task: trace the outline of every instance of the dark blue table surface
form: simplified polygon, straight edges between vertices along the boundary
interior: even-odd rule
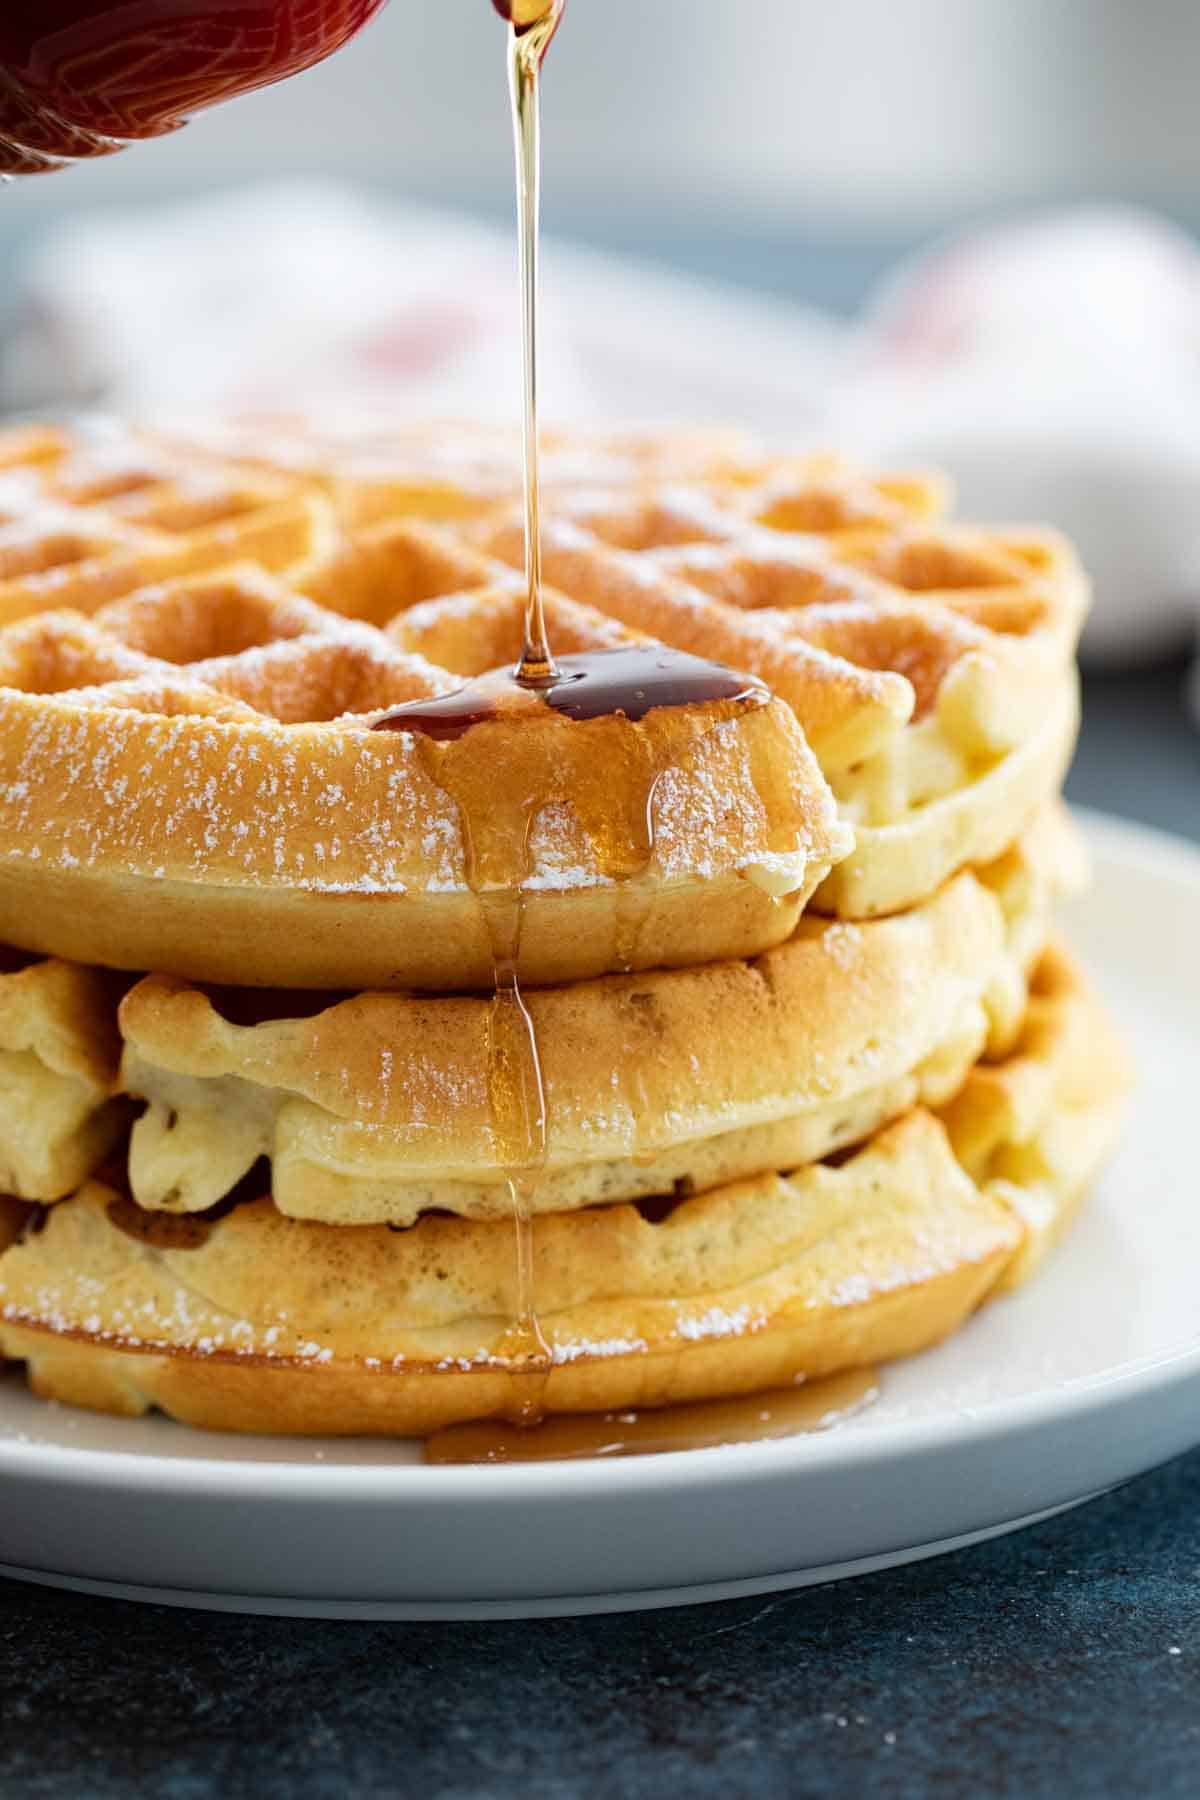
[[[1103,1499],[1031,1530],[934,1561],[796,1595],[625,1617],[506,1625],[368,1625],[243,1618],[146,1608],[0,1582],[0,1796],[155,1796],[199,1800],[244,1796],[521,1796],[787,1796],[864,1795],[1193,1796],[1200,1788],[1200,1450]],[[1070,786],[1073,798],[1200,839],[1200,737],[1185,716],[1182,663],[1142,674],[1088,678],[1084,735]],[[852,304],[891,247],[707,243],[674,245],[673,263],[838,306]],[[646,247],[598,224],[593,240]]]
[[[1,1586],[0,1792],[7,1796],[162,1796],[177,1800],[282,1795],[341,1800],[343,1796],[521,1796],[523,1800],[662,1800],[668,1796],[1024,1796],[1047,1800],[1196,1794],[1200,1747],[1200,1452],[1067,1516],[956,1555],[786,1597],[578,1621],[442,1626],[313,1623],[179,1612]]]

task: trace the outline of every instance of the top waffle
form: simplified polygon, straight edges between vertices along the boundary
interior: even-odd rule
[[[492,943],[477,889],[527,887],[521,969],[530,982],[753,953],[782,939],[850,839],[791,711],[776,699],[747,709],[727,700],[570,724],[555,714],[483,727],[473,774],[483,791],[476,835],[507,817],[524,864],[517,882],[467,836],[439,746],[406,732],[372,733],[371,724],[391,707],[459,686],[458,665],[410,649],[390,624],[419,601],[488,584],[495,663],[513,659],[520,639],[519,585],[506,566],[416,532],[391,556],[381,588],[341,588],[333,502],[320,486],[127,439],[92,448],[29,431],[0,445],[9,469],[12,562],[1,585],[0,744],[0,932],[19,945],[83,961],[263,985],[476,987],[492,982]],[[621,646],[638,635],[564,599],[552,609],[557,642]],[[648,857],[615,842],[622,826],[644,835],[648,813],[654,834]],[[301,566],[313,572],[311,597],[276,572]],[[280,505],[294,524],[286,543],[278,526]]]
[[[853,918],[899,910],[925,897],[962,864],[986,861],[1006,849],[1034,808],[1061,783],[1078,724],[1073,658],[1087,602],[1087,585],[1070,545],[1050,531],[978,529],[944,523],[946,485],[930,477],[870,480],[830,458],[761,462],[693,484],[562,495],[543,539],[546,579],[616,619],[759,675],[792,706],[856,837],[855,852],[840,862],[817,896],[818,907]],[[519,525],[512,513],[499,523],[489,516],[473,533],[489,551],[514,564],[520,557]]]
[[[426,741],[368,730],[380,712],[517,658],[521,620],[515,456],[503,442],[430,427],[373,447],[369,463],[315,440],[241,441],[238,456],[119,437],[97,447],[34,429],[0,439],[0,702],[0,934],[33,951],[205,980],[325,988],[490,985],[492,945],[468,872],[462,817]],[[973,532],[937,524],[945,494],[931,480],[866,480],[827,460],[757,464],[728,440],[695,438],[552,452],[547,556],[549,630],[560,655],[654,638],[761,676],[778,699],[755,711],[673,709],[567,725],[579,787],[546,788],[555,759],[528,729],[496,731],[479,763],[490,813],[513,807],[529,826],[520,970],[533,982],[753,954],[786,937],[806,899],[851,917],[900,909],[933,892],[956,868],[1000,854],[1060,780],[1076,727],[1072,656],[1086,591],[1070,549],[1049,534]],[[653,855],[642,870],[606,868],[604,807],[628,813],[653,792]]]
[[[1000,855],[1062,779],[1078,725],[1073,660],[1089,592],[1071,546],[1050,530],[972,528],[946,523],[949,484],[934,475],[868,477],[833,456],[763,459],[734,437],[694,433],[639,440],[546,440],[544,566],[549,582],[611,623],[759,674],[794,709],[857,839],[855,854],[840,860],[818,896],[818,907],[854,918],[899,910],[926,897],[959,867]],[[305,572],[304,588],[341,607],[386,605],[417,514],[516,569],[523,561],[518,445],[509,434],[425,427],[350,450],[312,436],[292,440],[290,457],[334,495],[351,543]],[[498,626],[493,601],[497,573],[479,564],[475,597],[432,595],[392,630],[408,645],[468,676],[511,653],[512,631]],[[278,437],[241,432],[228,441],[266,466],[283,453]],[[585,648],[608,638],[575,636],[562,621],[563,647]]]
[[[521,432],[502,427],[421,422],[367,428],[359,418],[342,426],[328,421],[318,430],[302,418],[206,425],[170,439],[171,447],[189,456],[200,454],[277,476],[283,471],[332,498],[341,519],[353,529],[383,519],[405,515],[453,522],[475,517],[521,494],[523,477]],[[752,448],[742,434],[723,430],[682,430],[655,434],[594,434],[584,437],[552,431],[539,433],[541,488],[551,500],[603,487],[636,488],[651,482],[718,479],[744,469]]]

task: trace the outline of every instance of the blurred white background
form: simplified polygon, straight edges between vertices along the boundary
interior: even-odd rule
[[[1200,137],[1196,116],[1200,7],[1188,0],[861,0],[836,7],[814,0],[573,0],[556,46],[545,100],[548,215],[559,230],[627,212],[631,236],[653,219],[666,238],[717,219],[743,232],[809,227],[838,234],[908,234],[982,207],[1088,194],[1135,195],[1190,211],[1200,191]],[[3,197],[6,228],[106,199],[189,191],[255,175],[317,171],[376,181],[427,198],[506,208],[511,196],[500,27],[487,0],[395,0],[355,44],[314,72],[195,120],[184,134],[59,178],[22,182]]]

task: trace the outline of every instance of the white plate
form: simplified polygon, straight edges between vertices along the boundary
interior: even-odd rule
[[[0,1382],[0,1563],[5,1573],[184,1604],[347,1617],[514,1617],[655,1605],[789,1587],[896,1563],[1014,1527],[1133,1476],[1200,1441],[1200,1223],[1192,1130],[1200,1073],[1200,854],[1165,837],[1093,818],[1097,883],[1068,923],[1135,1045],[1141,1086],[1123,1149],[1068,1242],[1032,1286],[987,1308],[945,1346],[885,1372],[882,1401],[858,1420],[821,1437],[610,1462],[474,1468],[423,1467],[407,1445],[243,1439],[196,1434],[162,1420],[118,1422],[36,1403],[12,1377]]]

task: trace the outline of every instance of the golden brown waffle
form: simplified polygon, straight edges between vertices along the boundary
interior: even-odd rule
[[[942,522],[948,489],[937,477],[868,477],[828,456],[714,469],[688,487],[651,473],[624,485],[565,488],[550,498],[543,546],[552,639],[569,651],[610,645],[621,632],[648,632],[670,644],[757,673],[796,713],[858,841],[818,891],[816,906],[852,918],[900,910],[929,895],[956,869],[998,856],[1060,785],[1076,738],[1078,703],[1073,657],[1089,591],[1070,545],[1050,531],[970,529]],[[374,524],[299,576],[307,594],[374,617],[402,585],[413,556],[450,558],[465,537],[486,553],[453,594],[431,591],[389,626],[396,641],[468,678],[520,652],[517,571],[524,554],[519,512],[493,506],[474,488],[455,528],[420,528],[403,516]],[[608,633],[597,633],[596,612],[609,620]],[[397,487],[396,513],[412,504]],[[507,585],[492,557],[511,569]]]
[[[528,1204],[545,1213],[649,1195],[705,1189],[761,1170],[809,1163],[863,1139],[919,1101],[936,1105],[955,1092],[989,1040],[1006,1043],[1024,1015],[1026,975],[1046,939],[1051,902],[1076,883],[1078,842],[1060,814],[979,877],[964,873],[911,913],[861,924],[804,920],[790,942],[752,961],[594,981],[529,994],[546,1096],[547,1154]],[[150,1103],[134,1128],[129,1166],[133,1196],[143,1208],[200,1211],[222,1200],[262,1157],[271,1158],[275,1204],[287,1215],[339,1224],[408,1223],[433,1207],[477,1218],[512,1216],[487,1088],[490,1002],[472,997],[357,996],[300,1018],[286,997],[215,994],[157,975],[138,984],[122,1004],[123,1090]]]
[[[1081,980],[1079,971],[1061,945],[1040,959],[1022,1027],[1004,1057],[986,1055],[942,1113],[955,1153],[973,1179],[1014,1211],[1026,1229],[1021,1249],[1007,1269],[1003,1285],[1013,1288],[1032,1274],[1069,1225],[1090,1173],[1111,1142],[1112,1115],[1132,1082],[1131,1062],[1124,1046],[1101,1009],[1077,1003]]]
[[[517,585],[508,569],[414,527],[402,552],[392,544],[386,582],[375,590],[340,575],[344,554],[311,557],[313,599],[251,563],[136,587],[122,553],[23,578],[0,592],[23,617],[0,632],[0,933],[32,949],[124,969],[153,968],[199,979],[282,986],[472,988],[492,982],[489,921],[469,878],[463,816],[443,777],[442,747],[404,732],[374,733],[369,727],[388,708],[458,686],[458,669],[408,648],[392,619],[427,599],[492,582],[489,626],[497,653],[519,627]],[[772,699],[749,709],[721,701],[572,723],[559,717],[488,724],[481,779],[486,820],[545,796],[529,831],[520,966],[527,982],[574,979],[621,967],[672,966],[756,952],[787,937],[807,899],[851,841],[789,709]],[[566,600],[551,606],[560,645],[628,642],[633,634]],[[654,834],[649,860],[615,880],[598,849],[629,816],[643,831],[648,807]],[[84,516],[94,488],[70,455],[26,464],[12,480],[54,485],[55,505],[81,490]],[[235,519],[214,528],[234,558],[250,553]],[[512,874],[486,874],[474,888],[509,887]],[[300,494],[289,505],[328,510],[328,502]],[[145,490],[123,487],[105,506]]]
[[[818,894],[817,906],[852,918],[898,910],[932,892],[956,868],[997,856],[1061,782],[1078,728],[1073,656],[1089,593],[1070,545],[1051,531],[979,529],[942,523],[945,484],[917,479],[871,482],[827,458],[746,468],[737,479],[565,496],[554,505],[542,539],[545,576],[555,587],[623,622],[689,650],[757,673],[793,707],[858,841]],[[471,529],[480,546],[516,566],[524,551],[516,512],[503,521],[487,518]]]
[[[947,485],[934,477],[866,477],[832,457],[714,466],[686,486],[648,465],[636,480],[566,484],[548,499],[543,561],[552,590],[551,636],[568,651],[610,645],[623,633],[648,632],[678,647],[758,673],[796,712],[858,842],[819,891],[818,906],[853,918],[901,909],[933,892],[955,869],[998,855],[1060,784],[1078,727],[1074,653],[1088,588],[1070,546],[1050,531],[975,530],[943,523]],[[499,486],[470,479],[450,525],[418,527],[407,513],[436,511],[400,479],[391,494],[395,517],[352,532],[341,548],[300,575],[307,594],[375,618],[403,587],[413,558],[450,560],[466,539],[485,553],[449,594],[435,586],[390,626],[397,641],[468,678],[519,651],[517,570],[524,555],[519,510],[495,504]]]
[[[360,457],[298,447],[287,469],[135,440],[98,455],[36,433],[0,441],[6,480],[89,523],[81,560],[0,582],[7,615],[34,614],[0,634],[0,932],[47,953],[210,980],[325,987],[487,985],[492,944],[466,869],[461,813],[426,742],[366,731],[377,712],[515,659],[520,647],[520,529],[508,514],[516,463],[471,435],[426,426],[375,455],[381,470],[367,499]],[[755,953],[786,937],[807,898],[849,917],[899,910],[934,892],[956,869],[998,856],[1058,785],[1074,738],[1076,703],[1071,659],[1086,589],[1070,550],[1049,534],[973,532],[937,524],[944,488],[934,480],[862,477],[830,459],[760,464],[706,439],[619,447],[555,446],[578,479],[560,478],[547,534],[549,624],[559,652],[618,647],[649,631],[674,646],[759,672],[781,699],[726,730],[676,709],[568,727],[590,769],[604,769],[615,813],[630,813],[654,768],[655,855],[642,874],[613,882],[597,862],[597,835],[569,781],[534,818],[521,953],[525,980],[541,982]],[[122,534],[158,530],[191,482],[228,492],[278,481],[290,498],[177,536],[184,567],[209,568],[218,550],[293,569],[287,583],[248,565],[137,586],[173,567],[129,549]],[[493,744],[497,797],[543,791],[548,752],[540,733],[522,729]],[[302,568],[294,569],[295,542],[260,553],[241,534],[282,505],[309,522]],[[838,797],[840,827],[814,760],[783,722],[792,707]],[[689,477],[691,488],[668,487],[666,470]],[[34,525],[34,561],[51,553]],[[412,514],[455,515],[439,527]]]
[[[127,1123],[131,1108],[116,1097],[119,1051],[116,1012],[120,988],[101,972],[56,961],[38,961],[0,948],[0,1192],[28,1201],[51,1202],[70,1194],[101,1164]]]
[[[400,516],[457,521],[478,517],[522,494],[523,456],[520,430],[443,421],[365,425],[361,418],[317,427],[302,418],[273,418],[211,424],[159,440],[176,453],[208,456],[300,480],[330,497],[345,528],[353,531],[376,520]],[[678,430],[653,434],[613,433],[583,436],[550,430],[540,432],[540,479],[549,499],[603,486],[635,488],[652,481],[721,478],[744,467],[752,449],[748,439],[736,430]]]
[[[1024,1026],[1029,1000],[1029,975],[1045,951],[1049,921],[1058,902],[1080,895],[1089,885],[1091,870],[1085,844],[1066,807],[1059,800],[1041,810],[1010,850],[975,873],[998,901],[1004,919],[1007,951],[1000,980],[989,993],[990,1030],[987,1053],[994,1061],[1008,1054]],[[1005,976],[1009,983],[1007,995],[1002,991]]]
[[[331,505],[313,486],[278,473],[171,451],[117,428],[99,428],[90,436],[31,426],[0,434],[0,625],[55,607],[91,613],[108,601],[159,580],[197,574],[247,560],[267,570],[285,570],[331,547],[335,529]]]
[[[617,1205],[537,1219],[534,1234],[537,1293],[553,1361],[543,1401],[551,1411],[625,1408],[754,1391],[910,1353],[943,1337],[1018,1270],[1030,1237],[1022,1168],[1065,1217],[1099,1164],[1115,1124],[1125,1075],[1101,1011],[1068,960],[1051,952],[1037,978],[1039,1025],[993,1079],[1031,1088],[1022,1065],[1055,1063],[1037,1104],[1010,1107],[1002,1127],[988,1126],[986,1185],[980,1186],[955,1157],[944,1125],[927,1111],[910,1112],[850,1156],[784,1176],[767,1173],[671,1204]],[[0,1260],[0,1353],[25,1361],[39,1393],[104,1410],[134,1414],[154,1405],[200,1426],[254,1431],[404,1435],[519,1407],[522,1379],[505,1362],[514,1277],[508,1225],[432,1216],[407,1231],[334,1227],[285,1219],[268,1200],[251,1201],[218,1218],[176,1220],[148,1214],[96,1183],[50,1213]],[[961,1107],[951,1129],[970,1136]]]

